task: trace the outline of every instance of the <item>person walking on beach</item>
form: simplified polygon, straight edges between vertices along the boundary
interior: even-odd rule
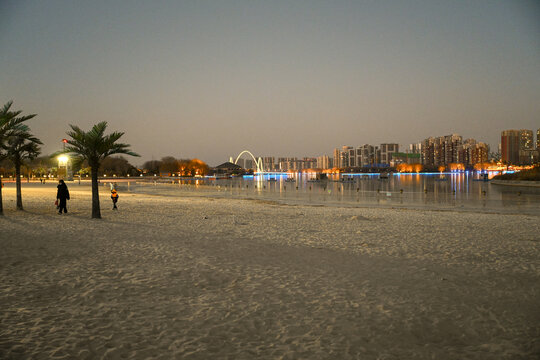
[[[62,209],[66,214],[67,212],[67,202],[70,198],[69,192],[67,186],[64,181],[64,180],[60,179],[59,181],[59,185],[57,187],[57,200],[59,200],[58,208],[59,212],[59,214],[62,214]]]
[[[113,189],[112,191],[111,189],[111,197],[113,204],[113,210],[118,210],[117,205],[116,206],[119,196],[116,190],[117,189]]]

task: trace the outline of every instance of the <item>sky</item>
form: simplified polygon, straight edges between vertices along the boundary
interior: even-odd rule
[[[285,156],[296,157],[330,155],[335,147],[399,142],[402,149],[429,136],[441,136],[455,133],[489,143],[496,152],[502,129],[540,129],[540,1],[452,0],[280,1],[205,1],[154,1],[0,0],[0,106],[13,99],[13,108],[39,115],[28,123],[35,135],[43,141],[44,155],[59,150],[71,123],[87,130],[100,121],[108,121],[110,131],[125,131],[122,141],[130,144],[142,157],[129,159],[134,165],[171,155],[178,158],[199,158],[214,167],[247,149],[257,156]]]

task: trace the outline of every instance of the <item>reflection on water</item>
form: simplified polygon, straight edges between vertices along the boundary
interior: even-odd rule
[[[153,190],[159,193],[178,194],[188,191],[197,193],[238,198],[256,198],[270,200],[280,200],[297,203],[360,205],[376,205],[398,207],[429,207],[492,211],[507,211],[540,214],[540,188],[515,187],[495,185],[481,179],[478,173],[456,172],[458,173],[428,174],[391,174],[386,178],[380,178],[379,174],[331,175],[327,180],[316,180],[313,174],[288,174],[247,176],[224,179],[173,179],[161,180],[166,186],[152,182],[145,185],[138,183],[130,186],[130,191],[147,192],[149,185],[154,185]]]

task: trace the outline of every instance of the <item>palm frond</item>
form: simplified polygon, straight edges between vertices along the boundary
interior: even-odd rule
[[[33,159],[40,154],[40,147],[37,145],[42,144],[40,140],[31,136],[21,137],[11,136],[13,137],[8,138],[6,142],[2,147],[5,152],[5,156],[10,159],[21,162],[26,159]]]
[[[35,114],[19,116],[23,111],[9,111],[14,101],[8,101],[0,110],[0,142],[4,140],[8,137],[15,136],[20,136],[25,133],[29,133],[30,129],[24,122],[33,118],[37,115]]]
[[[9,110],[13,103],[13,100],[8,101],[5,105],[4,105],[0,111],[0,114],[3,114],[9,112]]]
[[[107,127],[107,122],[103,121],[95,125],[87,132],[74,125],[70,125],[71,130],[66,133],[69,137],[65,151],[67,153],[79,156],[86,160],[91,164],[99,164],[105,158],[111,155],[120,153],[135,156],[140,156],[129,149],[129,144],[116,143],[124,134],[124,132],[113,132],[105,136],[105,131]]]

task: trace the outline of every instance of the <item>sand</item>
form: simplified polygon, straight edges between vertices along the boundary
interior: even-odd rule
[[[15,191],[12,183],[3,188],[5,217],[0,217],[0,359],[146,359],[539,359],[540,355],[540,216],[376,208],[352,208],[299,205],[294,206],[268,201],[199,197],[120,193],[119,211],[113,211],[108,193],[102,189],[102,220],[90,219],[90,186],[69,184],[72,200],[68,202],[68,215],[57,215],[54,208],[55,184],[23,184],[24,212],[15,212]]]

